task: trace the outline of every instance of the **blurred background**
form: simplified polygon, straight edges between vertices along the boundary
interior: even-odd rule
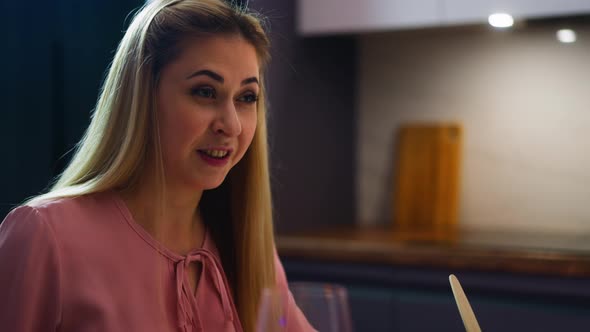
[[[355,331],[460,331],[462,327],[446,278],[451,271],[462,280],[484,330],[526,330],[543,331],[586,330],[590,325],[590,2],[586,0],[356,0],[250,0],[249,6],[269,17],[273,58],[267,74],[272,179],[278,247],[290,280],[338,283],[348,286]],[[0,216],[25,199],[46,189],[47,184],[63,169],[86,128],[107,67],[130,19],[128,14],[144,2],[140,0],[57,0],[1,3],[2,61],[0,132],[2,159],[0,166]],[[443,126],[450,123],[460,128],[460,144],[456,145],[451,169],[431,168],[439,176],[427,177],[416,171],[408,187],[421,187],[422,194],[408,193],[401,186],[403,174],[399,130],[408,126]],[[402,197],[426,195],[439,189],[432,179],[450,178],[451,202],[435,198],[401,205]],[[396,229],[402,209],[410,211],[405,217],[426,219],[418,231]],[[408,165],[434,165],[445,153],[438,151],[435,157],[414,158]],[[429,215],[440,215],[440,208],[450,210],[443,221],[428,223]]]

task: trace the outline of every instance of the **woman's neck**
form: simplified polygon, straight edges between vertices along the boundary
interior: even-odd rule
[[[202,245],[205,233],[204,223],[199,212],[198,206],[203,192],[198,190],[187,192],[167,188],[165,194],[161,194],[151,182],[142,182],[136,189],[121,193],[122,199],[126,204],[136,222],[140,225],[158,241],[166,247],[177,254],[184,255]],[[162,197],[162,202],[158,201],[158,197]]]

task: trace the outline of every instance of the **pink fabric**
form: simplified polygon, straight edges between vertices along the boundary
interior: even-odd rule
[[[185,256],[175,254],[153,239],[142,227],[135,223],[124,203],[112,192],[69,199],[61,199],[30,206],[21,206],[10,213],[0,227],[0,331],[89,331],[140,331],[144,332],[188,331],[242,331],[231,293],[214,242],[206,235],[202,248],[196,249]],[[313,330],[290,296],[288,305],[287,332],[305,332]],[[202,272],[196,292],[192,292],[185,269],[193,262],[201,263]],[[276,255],[277,284],[288,292],[287,280],[280,261]]]

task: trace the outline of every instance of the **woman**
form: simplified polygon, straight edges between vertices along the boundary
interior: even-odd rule
[[[258,18],[246,10],[219,0],[152,0],[135,15],[118,48],[103,87],[90,125],[71,162],[49,193],[35,198],[9,213],[0,229],[0,331],[254,331],[258,305],[263,289],[277,287],[288,295],[286,278],[274,247],[266,140],[263,71],[269,57],[269,42]],[[285,317],[288,331],[312,330],[289,294]]]

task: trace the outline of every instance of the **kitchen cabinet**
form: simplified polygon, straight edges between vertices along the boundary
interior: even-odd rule
[[[434,0],[410,1],[406,0],[298,0],[297,27],[299,33],[305,36],[368,32],[427,27],[477,23],[485,23],[489,14],[496,12],[506,12],[518,19],[548,17],[584,14],[590,13],[590,1],[585,0]]]
[[[298,32],[303,35],[308,35],[338,33],[353,33],[365,31],[383,30],[407,27],[416,27],[440,24],[442,0],[426,0],[418,1],[396,0],[299,0],[298,4],[297,17]]]
[[[449,272],[456,274],[460,280],[483,331],[529,331],[544,332],[567,331],[585,331],[590,325],[590,278],[564,278],[489,272],[485,273],[475,271],[422,268],[373,264],[343,263],[325,261],[321,262],[283,257],[283,263],[290,282],[303,281],[334,283],[344,285],[348,291],[354,331],[370,332],[411,331],[460,331],[464,330],[448,281]]]
[[[486,22],[489,15],[492,13],[502,12],[511,14],[515,19],[528,18],[537,18],[573,15],[583,13],[590,13],[590,1],[586,0],[480,0],[444,0],[444,8],[442,21],[446,24],[452,24],[471,23]]]

